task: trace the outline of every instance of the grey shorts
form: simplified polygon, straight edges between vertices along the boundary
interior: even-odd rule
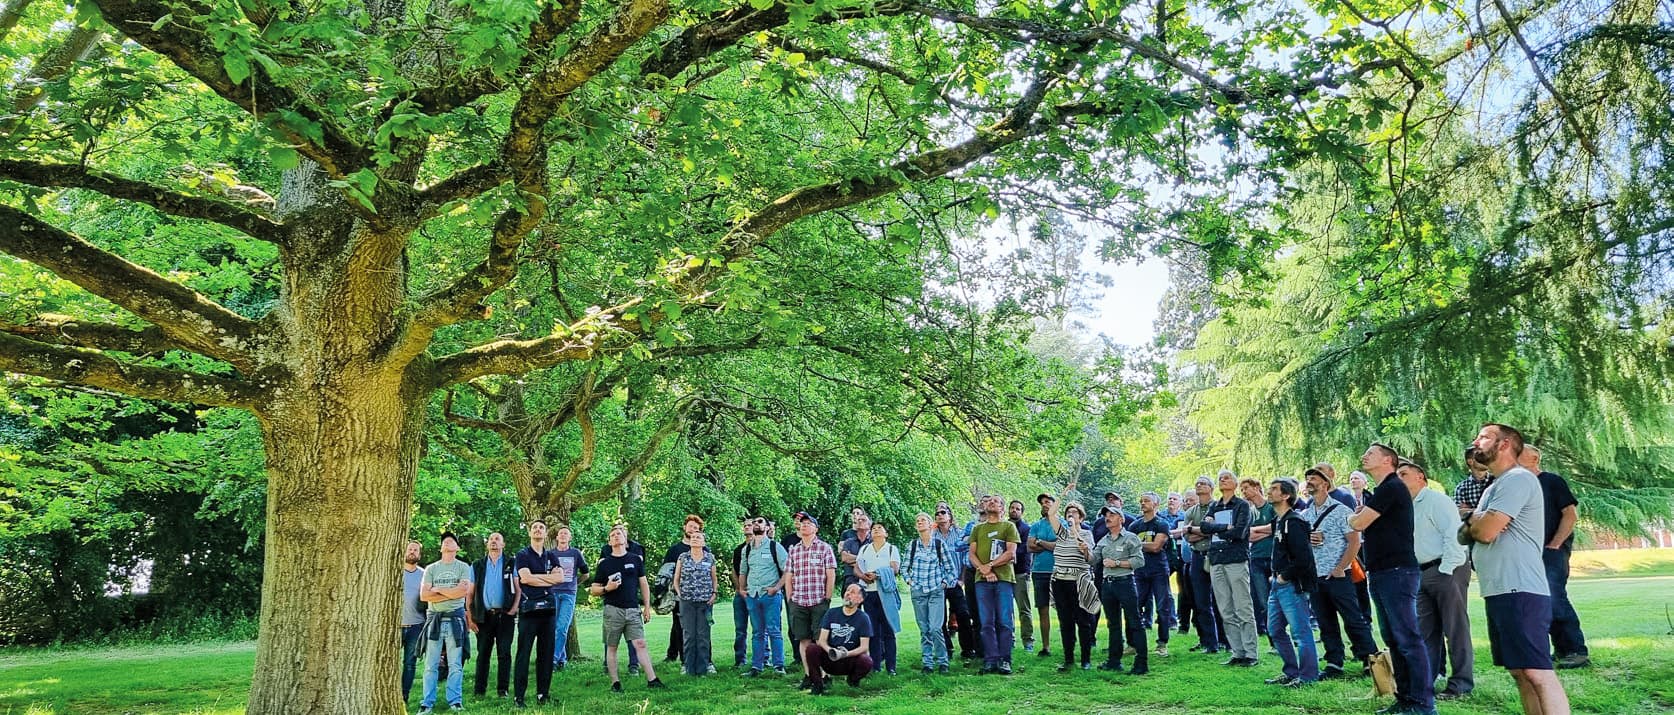
[[[819,625],[825,614],[829,609],[829,604],[823,604],[812,606],[804,606],[788,602],[789,606],[789,621],[787,629],[789,637],[794,641],[811,640],[817,639],[819,632]]]
[[[607,648],[616,645],[619,639],[625,637],[630,642],[645,639],[643,616],[640,608],[626,609],[606,604],[603,608],[603,642]]]

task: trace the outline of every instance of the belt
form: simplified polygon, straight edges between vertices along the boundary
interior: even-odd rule
[[[1442,560],[1438,558],[1420,565],[1420,570],[1426,570],[1437,567],[1441,564]]]
[[[1116,581],[1124,579],[1131,579],[1133,576],[1133,574],[1124,574],[1126,575],[1114,576],[1109,576],[1103,577],[1103,581]]]

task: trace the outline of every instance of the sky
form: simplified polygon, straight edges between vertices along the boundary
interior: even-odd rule
[[[1152,258],[1139,264],[1127,263],[1119,265],[1099,264],[1098,271],[1111,277],[1114,283],[1094,305],[1097,314],[1078,318],[1094,331],[1107,336],[1117,343],[1129,346],[1147,345],[1155,335],[1153,323],[1158,314],[1159,302],[1169,285],[1168,266],[1160,259]]]

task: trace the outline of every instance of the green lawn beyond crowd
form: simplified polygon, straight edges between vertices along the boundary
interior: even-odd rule
[[[625,680],[627,693],[609,694],[599,658],[597,612],[583,612],[581,624],[587,658],[556,676],[552,690],[557,702],[544,712],[583,713],[733,713],[737,714],[858,713],[917,715],[928,713],[1068,713],[1367,714],[1390,701],[1371,698],[1369,680],[1332,681],[1293,691],[1261,684],[1279,669],[1277,656],[1265,655],[1257,669],[1227,669],[1218,664],[1222,658],[1185,652],[1193,639],[1178,637],[1168,658],[1153,658],[1150,675],[1138,678],[1095,671],[1054,672],[1057,661],[1017,652],[1018,673],[1010,677],[976,675],[975,668],[957,666],[951,676],[925,676],[917,673],[918,635],[908,607],[903,613],[901,676],[871,676],[856,690],[839,684],[817,699],[795,689],[797,677],[744,679],[731,667],[731,610],[717,609],[714,631],[719,675],[689,679],[671,665],[660,673],[670,688],[652,694],[641,680]],[[222,715],[242,712],[254,653],[253,642],[99,649],[0,650],[0,715],[63,713],[196,713]],[[1674,550],[1579,554],[1571,594],[1583,620],[1595,666],[1559,674],[1577,712],[1617,714],[1674,712],[1674,637],[1667,613],[1674,611]],[[1479,599],[1473,593],[1472,622],[1477,648],[1477,691],[1468,701],[1439,703],[1441,713],[1517,713],[1517,696],[1508,675],[1490,665]],[[468,676],[466,710],[477,713],[514,713],[510,701],[471,698]],[[670,621],[662,616],[651,623],[651,646],[660,660]],[[416,710],[419,686],[416,682],[409,710]]]

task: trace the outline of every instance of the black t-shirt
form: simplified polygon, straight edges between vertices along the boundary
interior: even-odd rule
[[[545,548],[538,555],[530,547],[526,547],[517,553],[514,559],[514,572],[521,574],[522,569],[527,568],[532,575],[543,575],[551,572],[558,565],[556,549]],[[552,587],[544,586],[536,586],[524,584],[521,588],[525,600],[540,598],[546,596]]]
[[[822,620],[820,629],[829,631],[827,646],[852,650],[858,647],[862,637],[872,638],[872,625],[868,616],[863,610],[857,609],[852,615],[844,613],[843,607],[830,608]]]
[[[1168,523],[1159,515],[1151,519],[1136,519],[1128,526],[1128,530],[1140,537],[1143,544],[1151,543],[1154,534],[1167,534],[1170,530]],[[1145,564],[1135,572],[1144,575],[1155,575],[1168,573],[1169,552],[1171,549],[1164,547],[1159,553],[1144,552]]]
[[[1554,473],[1544,471],[1538,474],[1538,478],[1544,498],[1545,509],[1544,518],[1544,538],[1543,547],[1550,543],[1557,530],[1564,509],[1570,506],[1578,505],[1578,501],[1564,478]],[[1573,529],[1562,545],[1565,550],[1572,547],[1574,536]]]
[[[644,575],[644,560],[640,555],[629,552],[622,556],[607,555],[599,561],[593,575],[592,583],[604,586],[613,574],[621,574],[621,585],[615,590],[606,592],[603,597],[605,604],[628,609],[640,608],[642,604],[638,591],[640,578]]]
[[[630,539],[627,544],[627,553],[638,555],[643,561],[646,553],[644,546],[638,542],[634,541]],[[599,554],[600,559],[608,557],[611,552],[611,547],[607,544],[601,547]]]
[[[1412,497],[1405,483],[1393,474],[1391,474],[1366,496],[1365,507],[1377,512],[1380,516],[1364,532],[1366,571],[1379,571],[1403,567],[1418,567],[1414,549],[1414,514]]]

